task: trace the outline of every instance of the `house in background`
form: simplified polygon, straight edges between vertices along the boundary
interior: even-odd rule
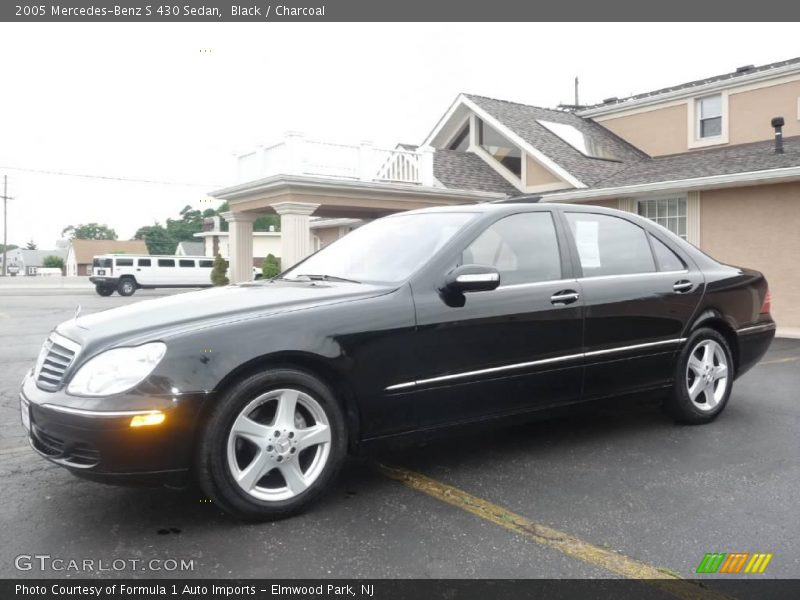
[[[312,217],[367,220],[406,209],[490,201],[528,194],[539,195],[542,202],[578,203],[610,207],[643,215],[664,226],[725,263],[746,265],[764,272],[771,284],[773,313],[781,330],[800,327],[800,192],[800,58],[755,67],[748,64],[729,73],[620,99],[610,98],[597,105],[552,109],[461,93],[420,146],[401,145],[388,149],[365,144],[350,146],[310,140],[292,132],[280,143],[261,147],[238,157],[238,182],[211,195],[229,202],[231,277],[235,281],[248,279],[253,255],[252,224],[259,214],[274,213],[281,215],[281,250],[286,268],[314,251]]]
[[[205,244],[201,241],[182,241],[177,246],[175,253],[178,256],[205,256]]]
[[[118,240],[85,240],[75,239],[70,242],[66,260],[66,275],[71,276],[87,276],[91,274],[92,261],[94,256],[104,254],[122,254],[145,255],[149,254],[146,244],[143,240],[122,241]]]
[[[7,273],[14,273],[18,276],[36,276],[39,268],[43,266],[44,259],[49,256],[56,256],[66,261],[67,254],[67,250],[62,248],[50,250],[31,250],[23,248],[16,248],[7,251],[7,256],[8,266]],[[2,263],[2,254],[0,254],[0,263]]]

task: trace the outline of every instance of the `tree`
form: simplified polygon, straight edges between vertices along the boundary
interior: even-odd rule
[[[43,261],[42,266],[46,268],[57,268],[61,269],[63,275],[65,268],[65,264],[63,259],[59,256],[49,255],[44,258]]]
[[[214,286],[224,286],[229,284],[229,280],[226,274],[228,267],[225,260],[222,258],[220,254],[217,254],[214,260],[211,275],[211,281]]]
[[[9,245],[5,247],[5,250],[8,251],[18,248],[18,246],[14,244],[7,244]],[[4,249],[3,244],[0,244],[0,253],[3,252]]]
[[[31,240],[27,243],[26,248],[26,249],[31,250],[35,250],[37,249],[37,245],[36,244],[33,240]]]
[[[135,232],[134,239],[145,241],[149,253],[154,255],[165,254],[173,255],[177,247],[177,243],[169,231],[156,222],[154,225],[141,227]]]
[[[85,224],[80,224],[76,226],[71,225],[62,230],[62,236],[72,239],[95,240],[116,240],[117,236],[116,232],[104,224],[100,224],[92,222]]]
[[[271,279],[277,276],[281,271],[280,262],[274,255],[270,253],[265,258],[262,263],[261,270],[262,268],[262,275],[264,279]]]

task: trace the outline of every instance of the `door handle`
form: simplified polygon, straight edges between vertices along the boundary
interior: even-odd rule
[[[673,290],[677,293],[686,293],[690,291],[693,287],[693,283],[687,280],[681,280],[676,282],[673,286]]]
[[[574,290],[562,290],[551,296],[551,303],[554,305],[567,305],[576,302],[580,298],[580,294]]]

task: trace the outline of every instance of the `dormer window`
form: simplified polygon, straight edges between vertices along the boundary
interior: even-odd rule
[[[697,139],[704,139],[720,137],[722,134],[722,98],[721,94],[696,99],[695,113],[697,118]]]
[[[486,124],[481,120],[477,118],[477,123],[478,145],[517,177],[521,177],[521,150],[495,130]]]
[[[469,119],[467,122],[459,132],[453,139],[447,149],[464,152],[468,149],[470,141],[469,138]]]

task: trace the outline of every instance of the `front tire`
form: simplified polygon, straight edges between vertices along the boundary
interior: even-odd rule
[[[129,277],[127,277],[120,280],[117,287],[117,290],[120,296],[131,296],[135,293],[136,289],[136,281]]]
[[[734,365],[730,348],[724,337],[718,331],[708,328],[700,328],[690,336],[680,354],[677,363],[673,388],[664,406],[667,412],[678,422],[690,424],[702,424],[711,422],[724,410],[731,392],[734,375]]]
[[[205,425],[199,447],[197,478],[203,490],[220,508],[239,518],[247,520],[276,520],[299,513],[315,500],[328,488],[338,472],[346,454],[346,430],[341,408],[327,385],[308,372],[287,368],[280,368],[253,375],[237,384],[221,397]]]

